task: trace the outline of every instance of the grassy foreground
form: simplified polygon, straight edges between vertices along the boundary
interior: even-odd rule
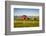
[[[39,25],[39,20],[29,20],[31,19],[27,20],[17,19],[15,20],[14,21],[14,26],[15,28],[24,27],[38,27]]]

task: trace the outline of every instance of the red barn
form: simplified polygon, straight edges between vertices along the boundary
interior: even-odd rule
[[[25,15],[22,15],[24,16],[21,16],[21,19],[27,20],[25,19],[29,18]]]

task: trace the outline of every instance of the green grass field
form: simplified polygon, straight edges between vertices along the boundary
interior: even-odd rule
[[[20,18],[16,19],[14,17],[14,28],[25,27],[38,27],[39,25],[39,20],[31,20],[31,17],[28,21],[28,19],[26,20],[18,19]]]

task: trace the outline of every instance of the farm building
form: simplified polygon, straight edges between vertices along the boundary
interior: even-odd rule
[[[22,18],[21,19],[25,20],[29,18],[25,15],[24,15],[20,17]]]

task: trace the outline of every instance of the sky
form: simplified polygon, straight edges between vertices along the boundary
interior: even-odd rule
[[[20,16],[24,15],[31,16],[39,16],[39,9],[35,9],[29,8],[14,8],[14,16]]]

